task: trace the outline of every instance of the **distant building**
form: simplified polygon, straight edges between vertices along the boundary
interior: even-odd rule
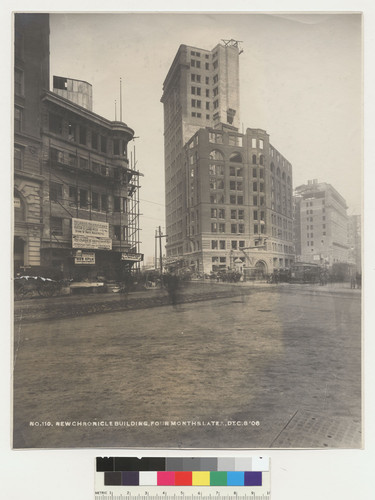
[[[352,215],[348,217],[348,234],[349,256],[349,263],[353,264],[357,272],[361,272],[362,264],[362,250],[361,237],[362,233],[361,226],[361,215]]]
[[[264,130],[247,129],[245,134],[239,133],[240,120],[239,97],[239,42],[232,40],[225,40],[210,51],[189,46],[181,45],[164,82],[162,101],[164,108],[166,210],[167,241],[167,259],[184,259],[192,271],[207,273],[224,269],[233,269],[249,275],[261,275],[272,272],[276,268],[289,267],[294,259],[292,213],[292,166],[269,142],[269,136]]]
[[[110,279],[121,278],[121,274],[138,267],[142,256],[139,250],[139,172],[133,169],[129,162],[127,152],[128,144],[134,136],[134,131],[123,122],[108,120],[92,112],[92,91],[89,83],[61,77],[53,78],[55,92],[48,91],[49,73],[49,26],[48,15],[36,14],[16,14],[15,77],[14,184],[15,226],[14,255],[15,272],[24,272],[27,268],[29,274],[51,272],[78,279],[101,276]]]
[[[299,186],[295,189],[295,213],[299,218],[298,222],[300,230],[295,233],[295,247],[300,250],[298,257],[302,262],[313,262],[331,265],[338,262],[348,262],[348,228],[347,206],[344,198],[329,184],[324,182],[320,183],[316,179],[309,180],[307,184]]]

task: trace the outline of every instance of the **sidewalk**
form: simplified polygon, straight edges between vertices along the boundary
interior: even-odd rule
[[[15,322],[31,322],[89,315],[99,313],[141,309],[169,305],[170,303],[167,291],[163,289],[149,289],[144,291],[132,292],[127,295],[116,293],[60,296],[49,298],[38,298],[19,301],[14,302],[14,316]],[[274,284],[269,284],[265,282],[245,282],[233,283],[204,281],[206,282],[190,282],[180,290],[178,302],[183,303],[196,302],[247,295],[253,292],[267,291],[271,293],[297,293],[301,295],[324,295],[328,296],[335,295],[356,297],[360,298],[362,290],[350,289],[350,285],[346,283],[337,283],[324,286],[308,284],[290,284],[286,283]]]

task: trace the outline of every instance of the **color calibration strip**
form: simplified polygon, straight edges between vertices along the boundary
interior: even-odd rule
[[[222,494],[228,491],[228,487],[234,487],[244,492],[251,488],[250,498],[268,499],[270,482],[269,463],[269,457],[244,457],[234,458],[230,457],[214,458],[183,458],[169,457],[165,458],[145,457],[140,459],[132,457],[97,457],[96,462],[96,500],[111,498],[109,494],[119,494],[118,499],[130,499],[140,497],[141,491],[150,497],[159,498],[162,489],[164,495],[170,494],[177,487],[187,493],[191,493],[193,498],[198,489],[189,487],[201,487],[210,492],[209,497]],[[262,491],[262,495],[255,497],[256,493]],[[214,486],[215,494],[211,494]]]

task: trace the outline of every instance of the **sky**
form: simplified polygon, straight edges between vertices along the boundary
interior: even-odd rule
[[[240,112],[242,127],[265,129],[269,133],[271,144],[292,163],[294,187],[313,179],[332,184],[348,203],[348,215],[362,213],[362,46],[360,14],[184,14],[148,13],[86,14],[51,14],[50,19],[50,52],[51,74],[88,81],[93,85],[93,111],[109,119],[115,120],[115,100],[117,100],[117,119],[119,115],[120,76],[122,81],[123,120],[134,130],[137,137],[130,147],[135,144],[137,167],[144,175],[141,179],[141,250],[147,257],[153,257],[155,228],[160,225],[165,232],[164,185],[163,110],[161,99],[163,82],[180,44],[211,50],[221,39],[240,39],[243,52],[240,56]]]

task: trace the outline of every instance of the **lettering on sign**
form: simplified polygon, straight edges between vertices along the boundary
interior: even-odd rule
[[[75,264],[95,264],[95,253],[93,252],[85,252],[77,251],[76,255],[75,256]]]
[[[102,238],[85,236],[77,235],[72,235],[72,248],[79,249],[105,250],[112,250],[112,240],[109,238]]]
[[[80,219],[76,218],[72,218],[72,235],[76,235],[96,237],[101,238],[109,238],[109,223],[105,222],[96,221]]]
[[[122,253],[121,256],[121,260],[129,261],[134,262],[139,262],[143,261],[143,254],[139,253]]]
[[[14,198],[14,208],[21,208],[21,202],[19,198]]]

